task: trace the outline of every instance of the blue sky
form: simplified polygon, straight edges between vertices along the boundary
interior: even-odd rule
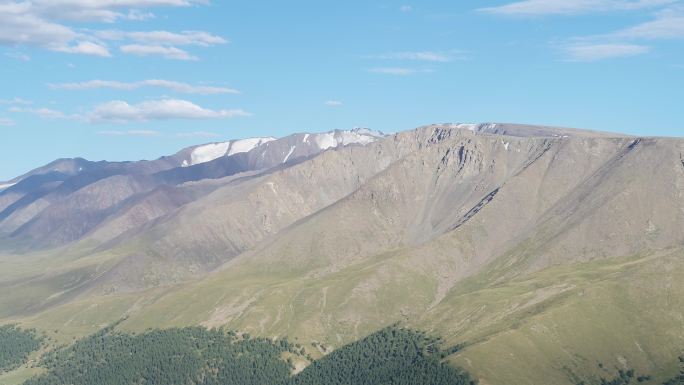
[[[93,160],[129,160],[157,158],[193,144],[254,136],[281,136],[295,132],[346,129],[361,126],[393,133],[436,122],[514,122],[565,126],[648,135],[684,136],[684,0],[368,1],[295,1],[115,0],[0,0],[0,154],[0,180],[8,179],[59,157],[83,157]]]

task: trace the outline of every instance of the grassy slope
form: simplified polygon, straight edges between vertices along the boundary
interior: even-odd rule
[[[669,375],[676,371],[675,359],[684,347],[684,283],[679,279],[684,271],[684,256],[680,253],[662,253],[555,267],[497,284],[497,266],[459,284],[439,304],[429,309],[438,286],[435,279],[411,267],[403,252],[397,251],[369,259],[325,275],[316,272],[278,273],[277,269],[241,264],[223,270],[198,283],[162,290],[151,290],[143,293],[85,297],[19,320],[24,326],[46,331],[53,343],[66,343],[77,337],[89,334],[123,315],[130,317],[122,326],[128,330],[200,324],[211,326],[226,324],[230,327],[265,336],[288,336],[306,344],[315,340],[335,348],[397,321],[444,335],[448,344],[467,343],[467,348],[448,359],[480,377],[485,384],[572,384],[574,378],[612,377],[617,369],[626,365],[642,373]],[[21,371],[4,375],[2,381],[27,372]]]
[[[191,323],[222,324],[264,335],[291,335],[302,341],[318,340],[332,346],[338,346],[395,321],[402,321],[421,329],[432,330],[446,337],[449,343],[467,343],[469,347],[451,359],[492,384],[539,384],[543,383],[570,384],[575,377],[612,377],[617,369],[626,365],[642,373],[669,375],[675,369],[675,359],[684,346],[684,299],[678,293],[684,292],[684,283],[678,279],[684,271],[684,261],[680,253],[658,254],[600,261],[553,268],[519,278],[502,285],[489,283],[496,280],[487,271],[457,286],[440,304],[428,310],[437,284],[429,277],[407,268],[401,255],[388,254],[344,269],[321,279],[258,274],[248,268],[225,271],[187,290],[179,290],[132,317],[127,326],[133,328]]]
[[[43,369],[37,368],[27,368],[25,366],[11,372],[5,373],[0,374],[0,385],[17,385],[21,384],[28,379],[43,372]]]
[[[639,373],[654,374],[657,380],[675,372],[677,355],[684,349],[684,284],[680,278],[684,272],[684,261],[681,252],[601,261],[549,269],[496,287],[469,287],[458,289],[439,307],[426,315],[422,322],[427,327],[432,327],[447,335],[447,340],[465,341],[472,344],[462,352],[452,357],[452,361],[477,374],[493,384],[566,383],[573,379],[596,380],[600,377],[612,378],[618,368],[632,367]],[[449,320],[466,320],[455,327]]]
[[[431,299],[434,291],[434,284],[429,278],[408,270],[391,253],[370,259],[328,275],[320,279],[298,273],[264,273],[254,266],[242,266],[236,270],[228,269],[203,281],[189,289],[174,291],[130,318],[123,326],[139,329],[161,325],[168,326],[190,323],[201,323],[211,327],[228,323],[231,327],[257,334],[280,336],[286,335],[295,336],[304,341],[318,340],[334,346],[353,341],[391,323],[411,315],[416,316]]]

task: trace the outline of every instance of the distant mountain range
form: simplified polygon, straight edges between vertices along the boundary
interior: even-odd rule
[[[216,180],[246,173],[257,174],[295,164],[329,149],[349,145],[363,145],[384,137],[382,133],[364,129],[314,134],[297,134],[282,138],[254,138],[201,145],[184,149],[175,154],[152,161],[126,162],[92,162],[79,158],[58,160],[0,185],[4,187],[0,193],[0,236],[17,241],[20,248],[36,249],[62,245],[78,240],[119,217],[123,210],[145,205],[154,213],[142,214],[122,227],[119,221],[116,229],[110,229],[106,235],[108,239],[116,237],[211,191],[219,186],[220,181],[189,188],[183,185],[189,182]]]
[[[0,185],[0,320],[51,332],[58,341],[86,335],[124,317],[121,327],[130,330],[185,325],[226,326],[264,337],[287,336],[336,348],[396,322],[437,333],[465,347],[447,358],[479,378],[482,384],[573,384],[610,375],[622,367],[671,378],[684,343],[684,139],[635,137],[618,134],[539,126],[487,123],[483,124],[435,124],[391,135],[367,129],[236,140],[191,147],[157,160],[133,162],[93,162],[78,158],[60,159]]]

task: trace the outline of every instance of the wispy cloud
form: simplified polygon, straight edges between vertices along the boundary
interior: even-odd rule
[[[225,38],[202,31],[184,31],[177,33],[166,31],[149,31],[145,32],[135,31],[131,32],[115,30],[96,31],[95,36],[101,39],[116,41],[124,40],[137,42],[149,45],[162,45],[175,46],[192,45],[206,47],[229,43]]]
[[[369,56],[369,58],[392,60],[407,60],[416,61],[439,62],[448,62],[454,60],[453,54],[458,51],[451,51],[450,53],[429,51],[404,51],[402,52],[394,52],[382,54],[381,55]]]
[[[120,46],[120,52],[140,56],[160,56],[169,59],[192,61],[199,59],[178,46],[192,46],[207,47],[229,43],[225,38],[202,31],[184,31],[177,33],[166,31],[135,31],[105,30],[94,33],[96,37],[105,41],[123,41],[127,43]]]
[[[564,50],[567,56],[570,61],[586,62],[625,57],[637,56],[649,52],[650,48],[646,46],[633,44],[577,44],[564,47]]]
[[[653,19],[633,26],[606,33],[584,36],[577,36],[567,39],[563,42],[553,42],[554,46],[562,51],[568,61],[586,62],[637,56],[645,54],[654,49],[643,41],[667,39],[684,39],[684,7],[679,0],[521,0],[495,7],[479,8],[480,12],[509,16],[575,15],[594,13],[651,9]]]
[[[84,82],[74,83],[47,84],[50,88],[64,90],[86,90],[106,88],[106,89],[125,90],[134,90],[145,87],[153,87],[164,88],[175,92],[189,94],[203,94],[207,95],[218,94],[236,94],[240,93],[237,89],[223,87],[205,86],[193,85],[186,83],[174,81],[158,79],[149,79],[135,82],[126,82],[102,80],[93,80]]]
[[[33,102],[28,100],[23,99],[18,97],[16,97],[12,99],[0,99],[0,105],[29,105],[33,104]]]
[[[177,133],[176,136],[182,138],[212,138],[219,137],[220,135],[216,133],[204,131],[193,131],[195,132],[191,132]]]
[[[164,99],[147,101],[132,105],[124,101],[113,101],[102,104],[96,107],[88,116],[88,120],[92,122],[112,122],[125,123],[135,121],[166,120],[175,119],[218,119],[249,116],[252,114],[240,109],[225,109],[215,110],[201,107],[189,101],[176,99]]]
[[[402,76],[406,76],[411,75],[418,73],[425,73],[432,72],[432,70],[426,69],[418,69],[402,67],[377,67],[366,70],[369,72],[383,74]]]
[[[78,119],[78,115],[68,115],[61,111],[47,108],[36,108],[16,107],[16,106],[8,109],[9,112],[16,113],[25,113],[34,115],[39,117],[43,119]]]
[[[410,5],[401,5],[399,8],[400,11],[403,12],[411,12],[413,9],[414,8]]]
[[[577,14],[615,11],[636,10],[657,7],[674,3],[678,0],[525,0],[509,3],[501,6],[481,8],[478,11],[493,14],[508,16],[533,16],[556,15],[573,15]]]
[[[608,37],[616,38],[629,39],[658,40],[656,39],[680,39],[684,38],[684,7],[676,7],[663,10],[657,13],[654,19],[625,29],[619,30],[608,35]]]
[[[189,101],[177,99],[146,100],[136,104],[130,104],[124,101],[116,100],[98,105],[89,112],[84,114],[68,114],[58,110],[47,108],[34,108],[14,105],[6,111],[13,113],[23,113],[35,115],[43,119],[65,119],[93,123],[107,122],[120,123],[160,120],[185,119],[189,120],[212,119],[223,119],[237,117],[247,117],[252,115],[241,109],[214,109],[204,108]]]
[[[170,59],[189,61],[194,61],[199,60],[198,58],[181,49],[174,47],[170,47],[158,45],[148,45],[133,44],[129,45],[124,45],[120,47],[120,52],[140,56],[159,56]]]
[[[666,8],[655,13],[653,19],[633,26],[602,34],[575,37],[559,47],[565,51],[569,59],[573,61],[592,61],[623,57],[637,56],[651,51],[652,47],[643,43],[647,41],[670,39],[684,39],[684,7],[676,6]]]
[[[12,126],[16,123],[11,119],[3,117],[0,117],[0,126],[5,126],[7,127]]]
[[[343,102],[335,100],[329,100],[325,102],[325,105],[333,107],[338,107],[343,105]]]
[[[159,136],[162,134],[158,131],[152,130],[124,130],[126,131],[118,130],[106,130],[104,131],[98,131],[97,134],[107,136],[142,136],[146,137]]]
[[[149,137],[171,136],[156,130],[104,130],[96,132],[97,135],[108,136],[126,136]],[[220,136],[219,134],[206,131],[195,131],[191,132],[182,132],[172,135],[178,138],[215,138]]]

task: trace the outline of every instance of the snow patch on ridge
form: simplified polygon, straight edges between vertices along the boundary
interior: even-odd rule
[[[243,153],[248,152],[257,147],[268,142],[275,140],[275,138],[271,137],[259,137],[255,138],[251,138],[233,141],[227,156],[239,153]]]
[[[184,160],[182,164],[183,167],[209,162],[218,158],[251,151],[253,149],[265,143],[275,140],[273,137],[258,137],[239,140],[215,143],[213,143],[196,147],[192,152],[190,158],[190,162]]]
[[[454,124],[447,124],[446,126],[450,128],[463,129],[475,132],[485,132],[495,130],[499,124],[493,123],[481,123],[477,124],[473,123],[456,123]]]
[[[364,134],[359,134],[358,132],[348,131],[342,131],[340,137],[340,141],[339,139],[338,144],[346,145],[355,143],[360,144],[367,144],[372,142],[376,140],[377,138],[373,136]]]
[[[190,160],[184,160],[180,166],[184,167],[211,161],[224,156],[230,156],[235,154],[248,152],[260,146],[276,140],[274,137],[258,137],[210,144],[199,146],[193,149],[190,156]],[[302,143],[307,143],[315,145],[320,150],[324,150],[352,144],[357,144],[366,145],[386,136],[381,132],[372,130],[365,128],[357,128],[347,131],[343,131],[337,130],[329,132],[317,134],[304,134]],[[283,163],[287,162],[295,151],[297,146],[295,145],[290,148],[288,153],[284,158]],[[265,153],[260,154],[263,158]]]
[[[365,128],[356,128],[349,131],[340,131],[338,130],[326,133],[316,134],[314,136],[316,143],[320,150],[324,150],[335,147],[353,144],[358,144],[365,145],[373,142],[385,136],[382,132],[372,130]]]
[[[222,142],[220,143],[214,143],[201,146],[194,149],[191,154],[191,158],[190,165],[194,165],[203,163],[211,161],[220,157],[224,156],[228,150],[230,146],[231,142]]]
[[[461,123],[453,125],[454,128],[463,129],[465,129],[471,131],[477,131],[475,130],[479,127],[478,126],[477,124],[465,123]]]
[[[0,191],[4,190],[11,187],[15,185],[17,183],[6,183],[4,184],[0,184]]]
[[[325,133],[316,135],[315,137],[315,141],[319,149],[323,150],[337,146],[337,141],[335,140],[334,133],[330,132],[329,133]]]
[[[288,153],[285,157],[283,161],[285,164],[290,157],[294,151],[296,147],[297,146],[291,146],[291,147]]]

